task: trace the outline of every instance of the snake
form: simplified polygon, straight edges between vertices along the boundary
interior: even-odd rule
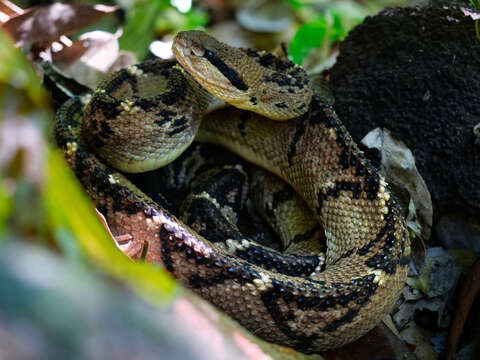
[[[269,342],[289,347],[305,353],[316,353],[340,347],[357,339],[377,325],[383,315],[393,310],[405,283],[411,251],[406,223],[399,204],[384,176],[372,166],[335,113],[330,103],[314,91],[304,70],[289,60],[264,51],[232,47],[201,31],[187,31],[177,33],[172,46],[175,60],[153,60],[127,67],[111,75],[91,93],[71,98],[58,109],[55,130],[57,144],[99,211],[104,215],[114,236],[127,234],[138,243],[149,244],[144,260],[162,266],[187,287],[215,305],[257,336]],[[200,205],[186,211],[198,224],[188,225],[174,215],[160,202],[155,202],[127,178],[126,173],[148,171],[171,162],[191,144],[193,139],[222,146],[281,178],[297,192],[313,217],[322,227],[327,244],[326,257],[270,249],[225,228],[222,236],[210,235],[224,220],[228,203],[223,203],[204,191],[198,191]],[[283,193],[274,191],[268,202],[273,209]],[[207,210],[221,219],[204,219],[202,211]]]

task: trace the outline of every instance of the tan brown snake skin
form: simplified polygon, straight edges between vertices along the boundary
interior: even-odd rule
[[[90,144],[101,148],[121,128],[114,120],[128,121],[128,116],[148,118],[147,132],[136,130],[132,136],[141,142],[150,133],[163,126],[175,138],[186,125],[185,112],[198,107],[203,114],[210,99],[174,61],[157,61],[134,65],[115,74],[94,93],[101,97],[84,110],[85,98],[76,97],[64,104],[57,114],[56,138],[70,165],[101,212],[105,215],[114,235],[130,234],[134,240],[149,243],[145,261],[161,264],[186,286],[213,303],[259,337],[271,342],[291,347],[306,353],[317,352],[339,347],[362,336],[379,322],[381,315],[391,311],[404,285],[408,267],[410,247],[404,219],[384,177],[373,169],[328,104],[315,94],[308,101],[300,100],[293,106],[306,113],[285,121],[274,121],[244,110],[225,108],[209,114],[201,126],[196,139],[221,145],[280,176],[298,191],[323,226],[328,243],[326,266],[322,271],[319,257],[288,256],[258,247],[247,239],[234,238],[211,242],[199,235],[145,195],[120,173],[95,155],[84,139],[84,130],[90,128],[96,135],[88,139]],[[280,110],[274,117],[281,120],[288,117],[281,112],[294,93],[303,92],[309,98],[308,82],[298,66],[267,53],[251,50],[233,49],[199,32],[188,32],[177,35],[174,47],[178,59],[202,86],[224,100],[242,108],[257,107],[260,101],[274,101],[267,113]],[[266,86],[283,92],[282,97],[273,97],[262,92]],[[260,93],[249,93],[260,82],[263,87]],[[118,147],[129,138],[123,135],[113,148]],[[88,112],[93,119],[83,124],[83,115]],[[114,98],[102,99],[104,93],[116,94]],[[167,78],[167,87],[158,85],[162,78]],[[142,98],[133,96],[138,92],[146,94]],[[168,105],[180,105],[178,112]],[[199,69],[211,75],[196,74]],[[151,112],[160,117],[150,119]],[[221,85],[211,91],[214,83]],[[151,89],[153,83],[160,91]],[[292,77],[283,75],[286,70]]]

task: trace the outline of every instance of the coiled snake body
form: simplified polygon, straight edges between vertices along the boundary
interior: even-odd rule
[[[116,235],[130,234],[135,240],[149,242],[147,261],[161,264],[187,286],[219,307],[261,338],[306,352],[317,352],[341,346],[358,338],[376,325],[382,314],[391,310],[403,287],[409,262],[410,248],[404,220],[384,178],[372,168],[328,104],[311,91],[303,71],[292,63],[269,54],[252,50],[233,49],[200,32],[188,32],[177,35],[173,48],[177,59],[207,91],[234,106],[264,114],[276,121],[239,109],[225,108],[211,113],[201,126],[193,118],[204,115],[215,101],[174,61],[145,63],[127,68],[114,75],[94,92],[88,105],[85,98],[73,98],[63,105],[57,116],[56,138],[68,161]],[[320,256],[287,255],[261,247],[236,235],[223,239],[205,239],[145,195],[112,166],[124,171],[147,170],[172,160],[192,141],[199,127],[198,140],[219,144],[278,175],[293,186],[306,202],[325,229],[328,248],[325,266]],[[151,148],[151,138],[160,138],[161,150]],[[207,237],[210,229],[201,223],[198,230]],[[91,152],[92,147],[101,154],[102,160]],[[222,207],[213,198],[210,203],[217,208]],[[138,128],[140,122],[147,123],[142,129]]]

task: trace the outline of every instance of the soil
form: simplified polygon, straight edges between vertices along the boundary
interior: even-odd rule
[[[405,8],[386,9],[375,16],[367,18],[363,23],[352,30],[340,47],[340,54],[334,67],[327,73],[330,85],[335,98],[335,109],[357,142],[371,130],[379,126],[390,129],[396,137],[404,141],[414,154],[417,165],[431,193],[434,207],[434,221],[443,212],[459,211],[478,216],[480,209],[480,136],[475,134],[473,129],[480,121],[480,40],[476,37],[474,20],[463,13],[461,7],[474,11],[468,2],[436,1],[434,5],[429,5]]]

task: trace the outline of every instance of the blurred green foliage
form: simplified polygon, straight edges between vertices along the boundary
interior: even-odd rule
[[[328,52],[332,45],[344,39],[353,26],[362,22],[364,18],[368,13],[364,8],[353,2],[340,2],[334,4],[318,15],[314,20],[304,23],[297,31],[290,44],[289,53],[293,61],[301,65],[304,59],[308,56],[311,50],[315,48],[321,48],[324,52],[324,57],[328,56]]]
[[[24,95],[23,100],[30,102],[35,106],[39,108],[48,108],[49,104],[49,98],[39,81],[30,64],[26,58],[22,55],[20,51],[14,49],[10,39],[1,32],[0,33],[0,93],[1,91],[0,104],[2,108],[5,103],[5,94],[8,87],[18,90]]]
[[[74,175],[66,165],[62,154],[56,149],[50,149],[45,171],[47,178],[46,185],[43,192],[43,198],[49,217],[50,224],[60,248],[66,250],[66,254],[75,254],[75,247],[81,249],[87,259],[101,265],[109,274],[121,279],[156,302],[169,297],[175,286],[175,282],[164,270],[146,263],[135,263],[128,258],[118,249],[93,211],[93,205],[84,192]],[[72,240],[76,241],[74,245],[67,243]]]
[[[4,185],[1,181],[0,184],[0,239],[4,239],[5,238],[6,226],[6,221],[7,217],[11,212],[12,203],[11,198],[7,196],[6,190]],[[2,175],[0,171],[0,178],[2,178]]]
[[[144,59],[148,52],[148,45],[155,39],[156,35],[165,34],[169,33],[173,34],[181,30],[189,30],[198,28],[206,25],[208,19],[207,15],[197,10],[191,8],[184,13],[180,12],[169,0],[144,0],[140,1],[119,1],[126,11],[126,22],[123,30],[123,34],[119,40],[121,49],[129,50],[135,53],[138,59]]]
[[[135,263],[128,258],[118,249],[95,213],[93,205],[65,161],[61,153],[52,142],[51,134],[55,117],[49,97],[29,62],[4,34],[0,31],[0,134],[3,140],[3,155],[0,159],[0,233],[3,242],[21,239],[43,245],[60,252],[67,258],[79,260],[100,267],[103,271],[129,285],[145,297],[158,304],[171,299],[177,284],[165,270],[146,263]],[[17,140],[26,137],[30,140],[25,143]]]
[[[338,1],[328,0],[285,0],[291,7],[300,19],[300,25],[295,34],[290,44],[289,51],[289,55],[292,60],[298,64],[302,65],[307,56],[315,49],[319,50],[321,60],[325,60],[329,55],[332,48],[346,37],[351,29],[356,25],[361,23],[366,16],[375,13],[385,6],[403,4],[405,2],[401,0],[368,0],[364,1],[342,0]]]
[[[332,46],[344,39],[352,27],[362,22],[365,16],[376,12],[386,5],[405,4],[405,0],[366,0],[361,2],[352,0],[283,0],[290,6],[297,19],[298,28],[292,40],[289,51],[291,59],[300,65],[313,49],[319,48],[325,58]],[[123,34],[119,40],[121,49],[133,51],[139,60],[144,59],[148,52],[148,46],[156,37],[166,34],[174,34],[180,30],[189,30],[205,27],[209,21],[208,15],[197,7],[192,6],[185,12],[180,11],[175,5],[181,1],[159,0],[117,0],[117,3],[126,11],[126,22],[123,29]],[[184,4],[191,4],[189,0],[184,0]],[[237,5],[242,3],[237,1]]]

